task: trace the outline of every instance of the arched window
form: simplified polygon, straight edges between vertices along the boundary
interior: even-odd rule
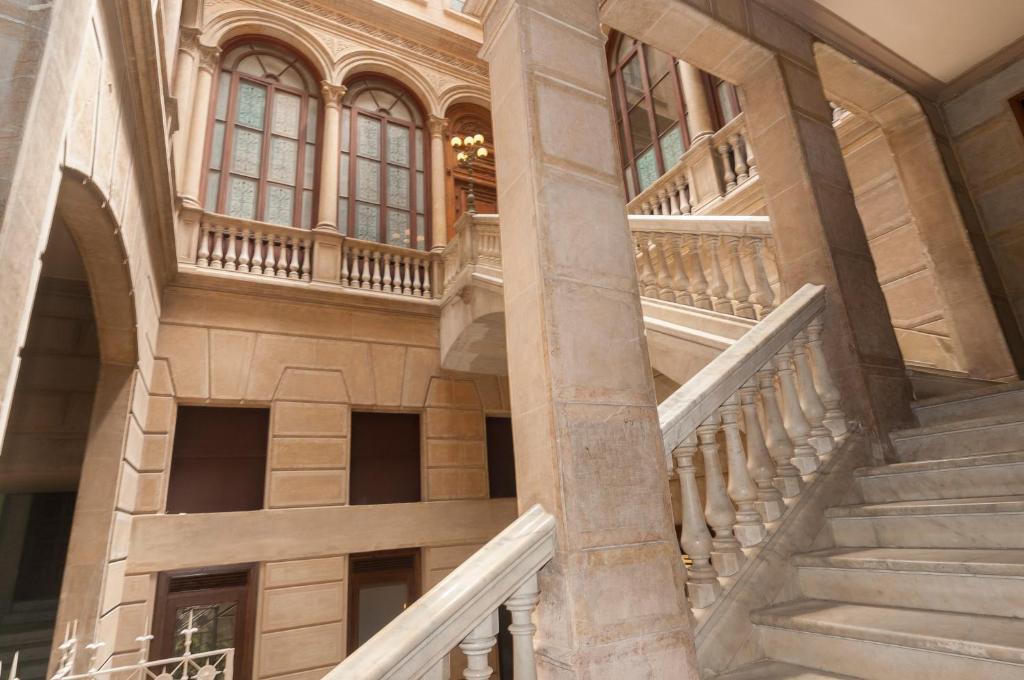
[[[427,175],[428,151],[422,111],[412,95],[390,80],[376,76],[362,76],[348,84],[341,115],[341,171],[339,175],[339,229],[355,238],[426,250],[430,225],[425,207],[429,205]]]
[[[609,68],[619,147],[628,196],[631,199],[648,187],[678,161],[690,143],[687,125],[688,109],[680,82],[676,59],[626,35],[619,34],[613,37],[609,54]],[[730,120],[739,112],[739,103],[732,85],[719,79],[714,80],[705,74],[705,90],[719,126]]]
[[[204,199],[205,210],[243,218],[290,226],[311,227],[314,223],[314,198],[317,163],[316,154],[319,102],[316,80],[297,56],[275,45],[257,42],[245,42],[228,49],[222,57],[209,136],[207,162],[208,171]]]

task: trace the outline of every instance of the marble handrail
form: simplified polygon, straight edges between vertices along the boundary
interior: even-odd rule
[[[440,680],[447,677],[446,657],[457,646],[466,654],[468,661],[467,677],[490,678],[492,670],[487,666],[487,657],[496,640],[498,607],[504,604],[512,616],[513,655],[517,668],[535,667],[531,614],[539,599],[537,573],[553,556],[555,547],[554,518],[539,505],[534,505],[325,676],[323,680]]]

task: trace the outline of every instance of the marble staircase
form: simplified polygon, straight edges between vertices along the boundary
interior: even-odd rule
[[[718,680],[807,680],[844,678],[858,680],[1007,680],[1024,678],[1024,383],[985,387],[958,395],[925,400],[914,405],[921,427],[893,434],[898,463],[858,469],[853,475],[861,503],[830,508],[826,514],[832,546],[793,556],[796,586],[786,591],[789,599],[751,613],[766,660],[718,676]]]

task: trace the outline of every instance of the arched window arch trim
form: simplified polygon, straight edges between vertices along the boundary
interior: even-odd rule
[[[431,192],[439,189],[430,185],[430,148],[427,109],[410,87],[390,76],[373,71],[361,71],[346,77],[346,93],[342,100],[341,125],[341,150],[338,195],[339,230],[354,238],[425,250],[431,248]]]
[[[266,36],[240,36],[224,43],[211,95],[212,106],[208,123],[204,161],[206,172],[201,201],[207,211],[287,226],[310,228],[315,226],[320,162],[322,103],[319,93],[320,72],[307,57],[282,41]],[[263,74],[252,72],[262,66]]]

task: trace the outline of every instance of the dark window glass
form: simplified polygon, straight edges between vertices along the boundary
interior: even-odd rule
[[[349,654],[372,637],[419,597],[418,567],[419,550],[383,552],[354,554],[349,556],[348,649]]]
[[[16,601],[55,600],[59,597],[73,516],[76,493],[47,493],[27,494],[30,505],[12,601]],[[7,549],[13,552],[14,546],[8,545]]]
[[[420,423],[419,414],[360,413],[352,413],[350,472],[350,505],[416,502],[421,500]]]
[[[506,417],[487,417],[486,422],[486,431],[490,498],[516,497],[515,463],[511,419]]]
[[[269,409],[258,409],[179,406],[176,424],[166,511],[170,513],[197,513],[257,510],[263,508],[269,420]]]

